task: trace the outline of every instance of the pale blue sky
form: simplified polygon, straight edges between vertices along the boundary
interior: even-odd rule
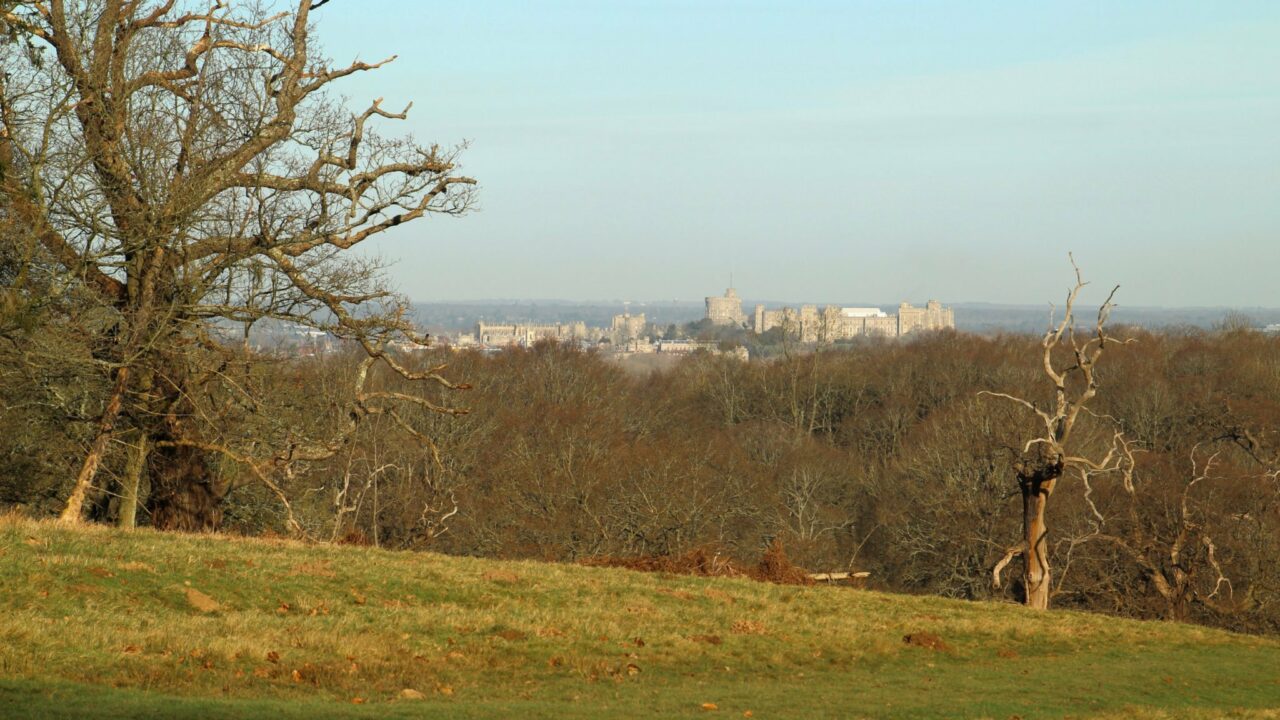
[[[421,301],[493,298],[691,299],[722,291],[731,268],[741,295],[751,298],[892,303],[903,299],[1035,303],[1059,299],[1069,279],[1068,250],[1098,285],[1120,284],[1126,305],[1280,305],[1280,2],[838,2],[688,1],[430,2],[419,0],[334,0],[316,14],[325,49],[338,61],[400,56],[390,67],[341,86],[355,105],[383,95],[388,106],[416,101],[409,128],[421,141],[471,141],[464,170],[481,181],[481,211],[462,219],[437,218],[413,224],[380,245],[402,290]]]

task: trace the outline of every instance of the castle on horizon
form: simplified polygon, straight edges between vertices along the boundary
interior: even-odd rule
[[[877,308],[804,305],[797,310],[790,307],[767,311],[763,305],[756,305],[749,327],[758,335],[781,326],[797,336],[801,342],[815,342],[824,343],[864,336],[901,337],[914,332],[955,328],[953,308],[943,307],[938,300],[929,300],[924,308],[915,307],[906,302],[900,303],[897,315],[890,315]],[[706,297],[706,318],[719,325],[748,326],[748,319],[742,308],[742,301],[732,286],[721,296]]]

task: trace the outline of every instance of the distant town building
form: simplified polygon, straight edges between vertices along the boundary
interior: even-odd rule
[[[932,299],[922,308],[903,302],[893,316],[876,307],[847,307],[807,305],[769,310],[758,304],[750,320],[743,312],[741,299],[731,286],[722,296],[706,297],[706,319],[717,325],[747,328],[761,334],[780,327],[804,343],[827,343],[859,337],[876,336],[895,338],[926,330],[953,329],[955,325],[953,310]],[[651,329],[644,313],[635,314],[626,311],[613,317],[608,328],[590,327],[583,321],[550,324],[477,322],[474,337],[458,338],[452,343],[456,347],[479,346],[490,349],[511,346],[527,347],[542,340],[596,347],[607,353],[651,353],[685,354],[701,350],[720,354],[719,345],[683,339],[654,341],[648,334]]]
[[[452,336],[445,337],[444,341],[447,347],[458,350],[477,347],[479,343],[477,336],[466,333],[458,333]]]
[[[647,324],[645,314],[631,315],[628,311],[623,314],[613,316],[609,332],[609,340],[616,345],[639,339],[644,335]]]
[[[754,314],[753,330],[759,334],[781,326],[804,342],[831,342],[863,336],[901,337],[917,331],[955,328],[952,308],[944,308],[937,300],[930,300],[924,308],[915,307],[905,302],[899,306],[897,315],[889,315],[877,308],[867,308],[826,306],[820,309],[815,305],[803,305],[798,310],[788,307],[767,311],[763,305],[757,305]]]
[[[746,317],[742,309],[742,303],[734,288],[730,287],[722,297],[713,296],[705,298],[706,306],[706,318],[718,325],[734,325],[741,326],[746,323]]]
[[[590,338],[585,322],[579,321],[570,323],[540,324],[525,323],[503,324],[494,324],[482,322],[477,323],[476,338],[480,344],[488,346],[508,346],[512,345],[528,347],[540,340],[552,340],[560,342],[585,341]]]
[[[717,342],[701,342],[689,340],[661,340],[656,343],[656,352],[664,354],[685,355],[700,351],[715,355],[729,355],[745,361],[749,359],[749,353],[747,348],[739,346],[726,351],[722,350]]]

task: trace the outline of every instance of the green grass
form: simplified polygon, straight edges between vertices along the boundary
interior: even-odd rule
[[[1280,717],[1280,642],[1191,626],[1135,622],[1072,612],[1036,613],[1005,604],[966,603],[823,587],[782,587],[741,580],[688,578],[529,562],[506,562],[273,541],[61,527],[9,519],[0,521],[0,718],[303,718],[660,717],[849,718]],[[904,634],[934,632],[950,647],[940,651],[906,645]],[[214,598],[219,608],[201,612],[187,598],[190,589]],[[403,699],[405,688],[422,694],[422,699]]]

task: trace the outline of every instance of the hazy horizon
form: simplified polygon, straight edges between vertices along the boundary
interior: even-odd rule
[[[642,298],[635,299],[602,297],[577,299],[557,297],[479,297],[464,299],[410,299],[413,304],[430,305],[537,304],[597,306],[616,305],[631,305],[636,306],[669,304],[702,305],[706,298],[672,298],[664,299]],[[742,297],[744,311],[749,311],[754,303],[769,306],[832,305],[844,307],[872,306],[890,309],[897,307],[900,302],[908,302],[916,306],[922,306],[928,299],[914,298],[885,303],[866,299],[815,300],[811,299],[767,299]],[[1117,302],[1115,306],[1138,310],[1164,310],[1168,311],[1187,310],[1263,310],[1280,312],[1280,304],[1270,305],[1142,305]],[[1030,303],[1011,303],[965,300],[940,300],[944,306],[968,307],[987,306],[1028,310],[1062,307],[1065,293],[1056,302]]]
[[[1121,304],[1158,307],[1266,307],[1280,304],[1271,285],[1280,254],[1280,3],[1067,3],[673,2],[473,2],[454,8],[398,0],[326,3],[315,15],[327,51],[340,61],[400,55],[396,63],[341,85],[355,107],[382,96],[388,108],[416,101],[409,122],[380,127],[446,144],[469,139],[463,170],[481,182],[480,211],[464,218],[413,222],[377,247],[401,291],[425,302],[505,297],[699,297],[722,292],[731,271],[743,296],[790,298],[904,298],[1031,305],[1057,302],[1071,279],[1070,250],[1099,295],[1119,283]]]

